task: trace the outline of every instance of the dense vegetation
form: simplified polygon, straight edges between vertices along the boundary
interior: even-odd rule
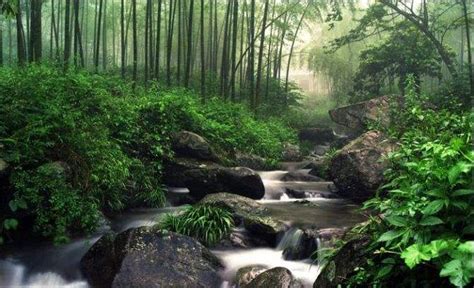
[[[49,66],[32,66],[27,69],[1,69],[0,74],[0,90],[3,95],[0,99],[0,156],[14,167],[12,182],[14,196],[9,203],[11,212],[24,209],[33,215],[35,230],[41,235],[63,241],[71,231],[90,231],[95,227],[101,210],[105,212],[121,210],[126,207],[143,206],[161,206],[165,201],[160,178],[163,160],[172,156],[170,149],[171,133],[185,129],[204,135],[231,163],[234,150],[260,155],[272,161],[279,160],[284,142],[294,142],[294,134],[277,120],[258,121],[243,105],[224,102],[217,99],[210,99],[206,105],[202,105],[197,95],[182,89],[160,90],[153,88],[132,88],[130,84],[114,77],[107,77],[72,71],[65,73]],[[69,166],[70,175],[61,177],[56,166],[43,165],[61,160]],[[17,223],[12,218],[3,216],[3,231],[13,228]]]

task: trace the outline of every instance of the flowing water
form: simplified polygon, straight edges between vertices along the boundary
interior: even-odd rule
[[[81,288],[88,287],[87,282],[82,278],[79,268],[80,259],[86,252],[105,232],[110,231],[120,232],[133,227],[154,225],[158,222],[160,217],[169,212],[176,211],[179,207],[168,207],[159,209],[144,209],[128,212],[115,216],[94,235],[73,241],[66,245],[58,246],[34,243],[24,246],[3,246],[0,256],[0,287],[60,287]],[[331,182],[285,182],[280,180],[288,171],[272,171],[270,172],[260,172],[265,188],[265,197],[259,202],[267,208],[272,216],[294,227],[308,227],[329,228],[350,226],[363,220],[361,216],[353,211],[358,207],[343,200],[335,199],[327,199],[319,197],[306,199],[292,199],[285,193],[287,188],[308,191],[307,195],[310,197],[319,193],[330,193],[328,186]],[[295,228],[289,230],[282,238],[276,248],[233,249],[227,250],[213,251],[224,263],[226,268],[222,270],[223,287],[230,287],[234,276],[238,269],[250,265],[263,265],[269,268],[278,267],[286,267],[308,287],[311,287],[319,272],[319,266],[311,260],[295,261],[288,261],[283,259],[282,254],[285,248],[292,245],[297,245],[302,233],[300,229]],[[172,193],[186,193],[187,189],[173,189]],[[291,164],[285,169],[292,170],[297,169],[298,164]],[[306,169],[299,172],[307,172]]]

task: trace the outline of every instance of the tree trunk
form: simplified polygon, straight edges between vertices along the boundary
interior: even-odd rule
[[[133,41],[132,39],[133,45],[133,85],[134,89],[136,87],[137,77],[137,72],[138,56],[138,52],[137,25],[137,21],[136,4],[136,0],[131,0],[132,6],[132,25]]]
[[[260,104],[261,85],[262,73],[263,61],[263,57],[265,38],[266,25],[268,13],[269,4],[269,0],[266,0],[265,2],[262,26],[262,29],[260,37],[260,44],[258,57],[257,68],[257,79],[256,83],[255,100],[255,105],[257,109]]]
[[[188,31],[188,35],[187,56],[187,60],[185,74],[184,87],[189,87],[190,76],[191,72],[191,62],[193,57],[191,56],[192,54],[192,48],[193,44],[192,40],[193,28],[194,0],[190,0],[189,16]]]
[[[468,69],[469,73],[470,91],[470,97],[467,99],[465,99],[465,104],[469,104],[473,95],[474,95],[474,81],[472,57],[471,48],[470,28],[468,15],[469,13],[466,2],[468,0],[462,0],[465,26],[468,57]]]
[[[231,100],[235,102],[236,96],[235,86],[236,84],[236,67],[237,51],[237,47],[238,25],[238,17],[239,7],[238,0],[234,0],[233,14],[232,35],[232,41],[231,62],[232,62],[231,67]]]
[[[27,55],[26,54],[26,46],[25,39],[24,30],[22,22],[22,16],[21,11],[20,0],[17,0],[18,9],[16,15],[17,39],[17,49],[18,65],[20,66],[24,66],[26,59]]]
[[[160,61],[161,31],[161,22],[162,4],[162,0],[158,0],[158,12],[157,19],[156,44],[155,63],[155,77],[158,81],[159,79]]]
[[[29,59],[30,62],[39,62],[42,57],[42,12],[42,0],[31,0],[30,15],[31,15],[30,20],[30,35],[29,44],[30,48]]]
[[[125,5],[124,0],[121,0],[121,14],[120,18],[121,26],[121,74],[122,78],[125,78],[125,70],[126,66],[125,59],[126,50],[125,39]]]
[[[200,61],[201,67],[200,76],[200,89],[201,97],[203,104],[205,101],[205,54],[204,33],[204,11],[205,7],[204,4],[204,0],[201,0],[200,22]]]

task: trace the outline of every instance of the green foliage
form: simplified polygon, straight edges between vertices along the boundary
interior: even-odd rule
[[[215,244],[225,237],[229,235],[234,225],[232,214],[226,209],[204,204],[203,205],[191,206],[182,213],[177,215],[171,214],[166,215],[160,224],[161,228],[167,230],[196,238],[203,243],[208,246]]]
[[[35,65],[20,69],[0,69],[0,157],[10,163],[13,168],[11,199],[13,214],[26,212],[34,218],[35,225],[34,230],[41,235],[63,242],[73,232],[90,232],[95,226],[99,211],[110,212],[138,206],[161,206],[165,201],[161,180],[162,159],[173,157],[170,147],[172,133],[182,130],[189,130],[202,135],[222,154],[229,157],[233,155],[234,150],[256,154],[275,162],[280,158],[284,142],[295,142],[295,134],[277,120],[258,120],[244,106],[213,99],[203,105],[197,95],[183,89],[164,90],[154,87],[147,89],[138,86],[134,91],[130,84],[115,77],[94,75],[84,72],[71,71],[65,72],[48,66]],[[58,161],[65,162],[70,168],[71,175],[61,182],[43,170],[42,165]],[[22,219],[7,215],[0,219],[4,223],[1,229],[2,233],[14,228],[13,222],[4,222],[7,218],[17,219],[21,225]]]
[[[382,216],[374,219],[368,229],[374,240],[370,248],[373,255],[369,264],[363,269],[364,277],[354,276],[351,280],[362,279],[364,283],[377,283],[383,286],[396,280],[405,279],[399,284],[408,283],[419,285],[439,284],[439,278],[432,278],[434,272],[441,277],[447,277],[452,285],[459,287],[466,286],[474,280],[474,242],[471,241],[474,234],[474,196],[472,172],[474,165],[474,156],[471,143],[472,139],[471,126],[474,114],[464,113],[454,113],[448,110],[429,110],[423,96],[415,94],[414,80],[410,79],[410,87],[403,107],[398,109],[397,125],[388,132],[399,140],[400,148],[388,157],[391,165],[385,175],[387,182],[381,189],[389,191],[387,195],[374,198],[365,203],[365,208]]]

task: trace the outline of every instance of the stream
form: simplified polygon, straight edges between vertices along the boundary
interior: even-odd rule
[[[34,243],[24,246],[4,246],[0,256],[0,287],[89,287],[86,281],[82,278],[79,268],[79,263],[82,257],[93,244],[105,233],[109,231],[120,232],[134,227],[154,225],[159,222],[160,218],[167,213],[179,210],[181,207],[167,207],[156,209],[142,209],[126,212],[110,219],[110,223],[102,225],[95,234],[85,238],[76,239],[65,245],[55,246],[49,243]],[[282,171],[260,172],[265,188],[265,198],[258,201],[268,209],[272,217],[283,221],[291,227],[306,228],[304,227],[335,228],[347,227],[363,221],[363,217],[356,212],[357,206],[341,199],[329,199],[320,197],[321,194],[332,194],[329,188],[330,182],[284,182],[280,179],[290,170],[297,169],[295,165],[289,165]],[[282,255],[284,247],[292,241],[298,241],[298,229],[290,229],[282,238],[276,248],[262,248],[219,250],[211,250],[215,255],[221,259],[226,268],[221,271],[223,282],[222,287],[230,287],[236,272],[241,267],[258,264],[269,268],[278,267],[287,267],[306,287],[311,287],[319,272],[319,266],[311,260],[297,261],[288,261],[283,259]],[[309,198],[303,199],[291,199],[285,192],[287,188],[309,191]],[[186,189],[173,189],[173,193],[185,193]],[[297,170],[306,174],[308,170]]]

